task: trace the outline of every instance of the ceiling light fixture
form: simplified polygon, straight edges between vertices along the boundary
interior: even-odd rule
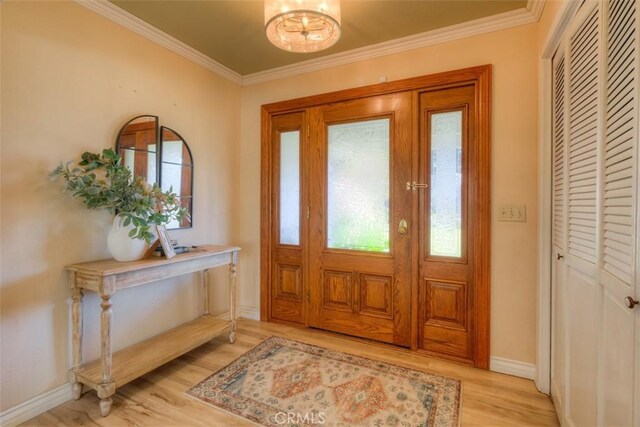
[[[335,44],[341,35],[340,0],[265,0],[265,27],[267,37],[274,45],[286,51],[303,53],[323,50]]]

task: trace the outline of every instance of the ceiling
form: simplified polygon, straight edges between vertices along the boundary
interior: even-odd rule
[[[305,54],[286,52],[271,45],[264,34],[263,0],[109,0],[114,4],[243,76],[250,74],[379,43],[523,8],[527,5],[527,0],[415,0],[411,1],[397,0],[342,0],[342,38],[332,47],[320,52]]]

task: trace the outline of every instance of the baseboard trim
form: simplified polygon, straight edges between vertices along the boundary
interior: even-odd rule
[[[490,359],[490,371],[496,372],[532,380],[535,378],[536,372],[536,365],[534,364],[503,358],[492,356]]]
[[[254,320],[260,320],[260,311],[259,309],[247,306],[241,306],[239,310],[239,314],[241,318],[242,317]]]
[[[260,310],[252,307],[245,306],[241,306],[237,308],[238,317],[250,319],[255,320],[260,320]],[[230,316],[229,317],[229,312],[225,312],[215,317],[221,320],[229,320]]]
[[[0,426],[5,427],[14,427],[39,415],[66,402],[73,398],[71,385],[67,383],[60,386],[8,409],[4,411],[0,412]]]

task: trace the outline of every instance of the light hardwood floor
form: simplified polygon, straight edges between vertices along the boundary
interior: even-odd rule
[[[118,389],[110,415],[105,418],[101,416],[95,391],[87,391],[79,401],[71,401],[47,412],[23,424],[27,426],[69,426],[90,425],[113,426],[235,426],[253,425],[245,420],[218,410],[188,396],[184,392],[254,346],[267,337],[275,335],[371,358],[415,369],[452,377],[462,380],[462,426],[492,426],[559,425],[553,406],[549,397],[537,392],[532,381],[476,369],[437,359],[423,356],[397,348],[324,332],[244,319],[239,319],[235,344],[230,344],[225,336],[221,336],[173,361]]]

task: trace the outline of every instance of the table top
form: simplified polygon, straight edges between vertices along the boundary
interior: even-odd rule
[[[225,254],[240,251],[240,247],[213,245],[200,245],[186,253],[178,254],[171,259],[167,259],[163,257],[151,257],[136,261],[126,262],[122,262],[110,259],[73,264],[65,266],[65,270],[92,274],[92,275],[107,276],[115,274],[120,274],[142,269],[179,263],[191,260]]]

